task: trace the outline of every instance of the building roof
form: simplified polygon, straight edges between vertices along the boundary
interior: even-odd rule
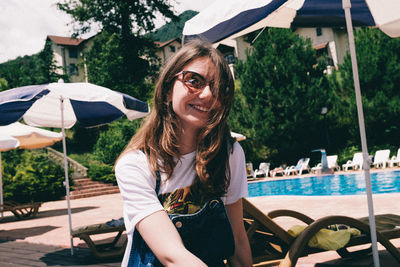
[[[175,41],[178,41],[176,42],[181,43],[181,39],[179,38],[175,38],[170,40],[169,40],[165,42],[159,42],[157,41],[153,43],[155,43],[157,47],[161,48]]]
[[[318,50],[323,49],[327,46],[328,42],[324,42],[324,43],[316,45],[313,46],[314,49]]]
[[[81,38],[76,38],[64,37],[60,36],[48,35],[47,38],[48,38],[55,43],[61,45],[77,46],[81,44],[81,43],[86,40]]]

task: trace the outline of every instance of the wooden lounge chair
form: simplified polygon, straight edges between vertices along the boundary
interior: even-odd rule
[[[336,224],[344,225],[361,230],[361,236],[353,236],[344,248],[337,250],[337,253],[342,257],[355,257],[369,253],[372,249],[366,249],[350,252],[346,248],[370,243],[368,219],[364,219],[360,220],[344,216],[330,216],[324,217],[315,221],[306,215],[290,210],[277,210],[265,214],[247,200],[243,199],[244,222],[252,251],[253,259],[253,263],[259,266],[270,266],[271,262],[280,262],[280,266],[295,266],[299,257],[306,256],[310,254],[326,251],[318,248],[312,248],[307,245],[310,239],[320,230]],[[394,215],[376,215],[377,233],[377,239],[396,259],[400,264],[400,252],[392,244],[389,240],[400,237],[400,216]],[[273,219],[282,216],[295,218],[307,224],[307,226],[301,234],[295,238],[284,229],[277,224]]]
[[[22,204],[12,201],[6,201],[2,206],[0,203],[0,212],[2,212],[9,211],[13,213],[16,218],[21,219],[26,219],[31,217],[35,217],[38,212],[40,207],[42,203],[40,202],[30,203],[26,204]]]
[[[123,242],[122,246],[118,246],[118,242],[121,238],[122,235],[125,230],[124,222],[122,218],[116,220],[112,220],[105,223],[97,224],[90,225],[72,229],[72,237],[77,237],[84,241],[87,245],[95,257],[101,259],[105,259],[123,256],[127,243],[127,239]],[[101,234],[112,233],[116,231],[116,235],[111,242],[104,243],[100,241],[95,243],[90,236]]]

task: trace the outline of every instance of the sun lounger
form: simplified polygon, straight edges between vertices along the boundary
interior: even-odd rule
[[[380,168],[386,168],[386,166],[389,161],[390,154],[390,150],[388,149],[386,150],[380,150],[376,151],[374,158],[373,166],[376,168],[382,167]]]
[[[274,177],[278,175],[284,176],[285,174],[285,172],[288,167],[285,168],[285,169],[282,167],[277,167],[272,170],[270,170],[270,177]]]
[[[100,259],[104,259],[118,257],[122,256],[124,254],[127,242],[126,239],[123,243],[122,246],[118,246],[118,242],[120,239],[125,229],[123,218],[116,220],[112,220],[105,223],[99,224],[95,224],[83,227],[76,228],[72,230],[72,237],[77,237],[85,241],[85,242],[95,257]],[[101,243],[100,241],[96,243],[92,240],[91,236],[101,234],[109,233],[113,233],[113,231],[117,233],[111,242],[105,243]]]
[[[255,177],[258,178],[267,177],[269,172],[270,164],[271,163],[261,162],[258,169],[254,172]]]
[[[345,164],[342,165],[342,169],[345,171],[348,171],[350,167],[351,168],[354,170],[358,170],[356,169],[362,170],[363,168],[363,156],[362,152],[358,152],[353,155],[353,159],[352,160],[348,160]]]
[[[326,157],[327,159],[328,168],[332,170],[333,171],[338,171],[340,170],[340,166],[338,165],[337,160],[338,156],[336,155],[331,155]],[[310,172],[317,173],[317,171],[322,169],[322,163],[318,163],[317,166],[313,167]]]
[[[296,175],[300,175],[305,171],[310,172],[310,169],[309,164],[310,158],[301,158],[298,162],[296,166],[291,166],[285,169],[285,175],[290,175],[292,174]]]
[[[370,232],[368,223],[368,219],[356,219],[344,216],[327,216],[314,221],[314,220],[307,216],[298,212],[290,210],[276,210],[265,214],[247,200],[243,198],[243,206],[244,222],[252,251],[253,263],[259,265],[281,262],[281,266],[295,266],[299,257],[305,256],[315,253],[324,252],[325,250],[318,248],[312,248],[308,246],[310,239],[318,232],[322,229],[335,225],[345,225],[360,230],[361,235],[352,237],[345,247],[335,251],[342,257],[356,257],[370,252],[370,249],[365,249],[349,252],[346,248],[370,243]],[[400,264],[400,253],[397,249],[389,240],[400,237],[400,216],[394,215],[376,215],[377,233],[377,239],[393,256]],[[295,218],[307,225],[298,237],[294,237],[278,224],[273,219],[278,217],[290,217]]]
[[[4,212],[9,211],[13,213],[16,218],[21,219],[25,219],[33,217],[35,217],[38,212],[40,207],[42,203],[40,202],[30,203],[26,204],[22,204],[12,201],[6,201],[2,206],[0,203],[0,212]]]
[[[400,147],[397,152],[397,155],[396,156],[392,156],[392,157],[389,162],[389,166],[392,167],[397,164],[397,166],[400,166]]]

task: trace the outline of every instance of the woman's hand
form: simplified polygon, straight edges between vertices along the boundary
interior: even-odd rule
[[[207,265],[186,249],[178,232],[165,211],[158,211],[146,217],[137,223],[136,228],[139,232],[147,244],[161,263],[165,266],[180,266],[184,267],[189,266],[196,266],[202,267]]]
[[[232,228],[235,240],[235,251],[234,255],[230,258],[230,266],[239,267],[245,267],[252,266],[252,259],[250,246],[244,226],[243,219],[243,210],[242,201],[241,197],[238,201],[232,204],[226,205],[227,212]]]

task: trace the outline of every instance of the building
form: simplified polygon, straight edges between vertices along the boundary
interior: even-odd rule
[[[157,56],[160,60],[161,66],[164,66],[167,61],[176,53],[179,51],[182,46],[180,38],[175,38],[164,42],[155,42],[157,49],[156,54]]]
[[[339,65],[343,63],[345,55],[349,51],[347,33],[345,29],[333,28],[298,28],[293,32],[303,37],[310,38],[313,46],[317,51],[318,55],[323,55],[327,56],[328,62],[328,73],[331,68],[338,68]],[[229,53],[239,60],[246,61],[246,50],[252,51],[253,47],[248,40],[247,35],[237,37],[233,40],[225,40],[218,45],[218,49],[222,48],[223,51],[230,51]],[[228,46],[234,48],[230,50],[223,47]],[[227,58],[229,56],[224,54]]]
[[[57,66],[62,68],[57,69],[55,73],[69,75],[71,82],[80,82],[87,81],[87,76],[84,65],[82,69],[83,57],[83,53],[82,53],[85,48],[85,42],[89,39],[76,38],[64,37],[60,36],[48,35],[46,41],[51,41],[51,46],[53,53],[53,58]]]
[[[63,75],[68,75],[71,82],[88,82],[86,63],[85,65],[85,53],[93,44],[94,36],[87,39],[64,37],[60,36],[48,35],[46,40],[51,42],[51,46],[55,63],[60,68],[56,70],[57,73]],[[166,63],[168,59],[178,51],[182,47],[180,38],[176,38],[165,42],[155,42],[157,49],[156,54],[160,59],[162,67]]]

